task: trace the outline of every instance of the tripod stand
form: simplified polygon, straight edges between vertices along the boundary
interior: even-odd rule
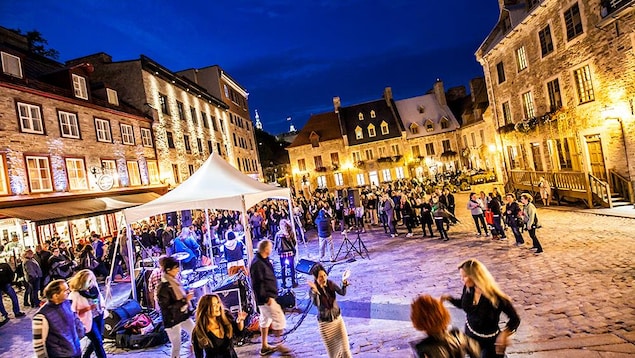
[[[349,239],[346,231],[343,231],[342,236],[343,234],[343,241],[335,257],[337,260],[342,249],[345,248],[346,250],[345,257],[354,252],[355,252],[362,258],[364,258],[364,253],[366,254],[366,258],[370,260],[370,256],[365,244],[362,240],[360,235],[361,231],[360,227],[356,227],[355,230],[356,234],[356,238],[354,242]]]

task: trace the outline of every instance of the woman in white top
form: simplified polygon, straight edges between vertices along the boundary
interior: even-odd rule
[[[538,184],[541,198],[544,206],[549,206],[550,204],[552,194],[552,190],[550,185],[548,181],[542,176],[540,179]]]
[[[105,307],[104,299],[97,285],[95,275],[88,269],[84,269],[75,274],[69,281],[69,287],[71,291],[69,298],[72,302],[71,306],[71,310],[77,313],[86,331],[86,336],[90,339],[91,343],[83,354],[83,358],[89,358],[94,351],[98,358],[104,358],[106,355],[103,346],[104,311]]]

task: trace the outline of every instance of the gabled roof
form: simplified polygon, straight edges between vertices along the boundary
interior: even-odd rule
[[[482,56],[488,53],[512,30],[525,20],[525,19],[533,9],[527,9],[527,6],[523,1],[515,4],[505,4],[500,14],[498,22],[480,46],[476,52],[477,57]],[[507,19],[509,19],[510,28],[505,28],[504,24]]]
[[[356,145],[378,141],[400,137],[402,133],[403,127],[397,116],[396,111],[393,111],[395,104],[392,100],[390,102],[393,108],[387,105],[385,98],[364,103],[340,108],[339,113],[342,126],[347,136],[349,145]],[[363,130],[363,139],[356,139],[355,130],[359,125]],[[367,128],[371,124],[375,125],[375,137],[369,137]],[[383,134],[381,130],[381,124],[385,121],[388,126],[388,134]],[[364,117],[361,121],[359,116],[360,112]],[[371,111],[374,111],[375,117],[371,117]]]
[[[400,115],[403,125],[406,129],[407,134],[407,138],[415,138],[437,134],[458,129],[460,125],[453,113],[447,105],[440,105],[434,93],[424,95],[396,101],[396,105]],[[431,120],[434,125],[434,131],[428,132],[425,127],[428,120]],[[447,119],[449,125],[447,129],[441,129],[441,122],[444,117]],[[418,133],[414,134],[410,129],[413,123],[419,126]]]
[[[300,130],[292,144],[286,148],[291,148],[311,144],[310,136],[314,131],[319,137],[320,142],[336,139],[342,139],[342,134],[340,130],[340,126],[337,113],[333,112],[324,113],[312,115],[302,129]]]

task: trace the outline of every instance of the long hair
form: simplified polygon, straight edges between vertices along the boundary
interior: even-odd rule
[[[467,277],[468,277],[474,282],[475,286],[479,288],[484,296],[491,301],[494,307],[498,307],[499,299],[504,299],[509,301],[510,299],[499,287],[491,274],[483,263],[475,259],[468,259],[459,265],[459,269],[463,269]]]
[[[215,294],[208,294],[203,296],[202,296],[198,303],[196,314],[196,322],[193,333],[201,347],[210,347],[212,344],[207,335],[207,328],[211,320],[215,320],[220,327],[225,337],[232,338],[233,336],[233,329],[230,321],[225,312],[225,308],[219,296]],[[219,317],[213,317],[213,309],[212,304],[213,298],[216,298],[221,306],[220,311],[221,313]]]
[[[96,283],[96,279],[94,274],[91,270],[87,269],[83,269],[78,272],[68,281],[69,287],[72,291],[84,291],[90,288]]]

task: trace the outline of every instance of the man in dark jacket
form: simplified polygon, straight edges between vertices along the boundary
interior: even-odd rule
[[[509,192],[506,196],[507,203],[506,206],[506,219],[507,225],[511,228],[513,233],[516,240],[515,246],[520,246],[524,244],[524,240],[518,223],[516,219],[521,211],[520,207],[516,201],[515,194]]]
[[[327,246],[329,250],[330,261],[335,261],[334,252],[334,248],[332,234],[332,224],[330,216],[324,208],[319,210],[319,211],[315,222],[319,239],[319,243],[320,261],[324,261],[324,258],[326,251]]]
[[[288,353],[289,349],[280,344],[276,346],[270,346],[267,341],[270,326],[276,336],[280,336],[286,325],[286,320],[281,307],[276,301],[278,294],[278,285],[272,264],[269,260],[273,245],[271,241],[267,239],[262,239],[258,245],[258,250],[253,259],[250,269],[250,274],[252,283],[252,287],[260,313],[261,345],[260,355],[262,356],[271,354],[276,351],[283,353]]]
[[[11,284],[15,278],[15,274],[11,267],[8,263],[0,263],[0,313],[3,317],[3,321],[0,321],[0,326],[1,326],[7,323],[9,318],[3,302],[2,294],[5,293],[10,297],[13,307],[13,311],[16,318],[25,316],[25,313],[21,312],[20,309],[16,293]]]

